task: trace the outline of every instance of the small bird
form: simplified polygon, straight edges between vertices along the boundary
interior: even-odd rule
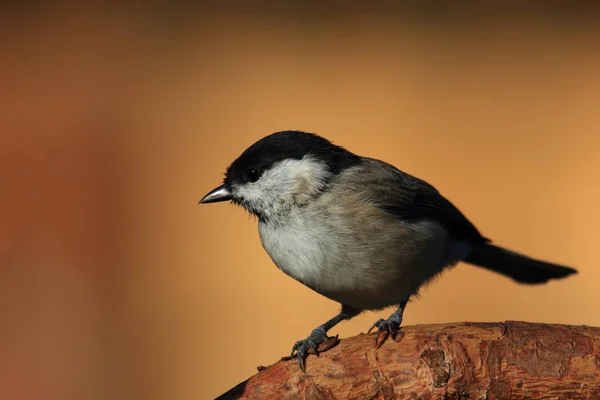
[[[307,338],[296,342],[292,349],[302,370],[306,369],[305,360],[310,351],[318,355],[318,345],[331,338],[326,333],[341,321],[350,319],[365,310],[377,310],[393,305],[399,307],[387,318],[376,321],[368,332],[377,327],[375,346],[379,346],[390,336],[398,335],[407,301],[427,282],[444,270],[461,261],[493,271],[525,284],[537,284],[566,277],[577,272],[572,268],[534,259],[492,244],[457,208],[429,183],[410,175],[383,161],[357,155],[316,134],[299,131],[281,131],[266,136],[249,147],[227,168],[223,184],[202,197],[200,203],[230,201],[243,207],[258,219],[258,228],[262,245],[276,266],[286,274],[320,294],[341,304],[340,313],[313,330]]]

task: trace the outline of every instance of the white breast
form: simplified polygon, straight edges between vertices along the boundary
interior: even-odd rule
[[[445,243],[445,232],[432,223],[412,224],[408,227],[398,226],[389,237],[383,237],[377,226],[357,226],[336,224],[329,218],[317,218],[304,208],[301,215],[292,216],[285,224],[275,225],[259,222],[259,231],[263,246],[277,267],[288,275],[330,299],[362,309],[374,309],[397,303],[416,291],[421,283],[441,270]]]
[[[331,239],[331,232],[322,224],[317,221],[308,222],[296,216],[290,218],[285,225],[271,225],[263,222],[259,222],[259,232],[263,246],[277,267],[290,276],[310,287],[316,289],[325,282],[327,258],[335,251],[335,244]]]

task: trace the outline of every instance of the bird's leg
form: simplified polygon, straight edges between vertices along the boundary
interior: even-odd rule
[[[388,336],[392,335],[392,338],[396,339],[396,337],[399,333],[400,326],[402,322],[403,314],[406,305],[408,300],[406,300],[401,303],[396,311],[386,320],[380,319],[373,324],[366,334],[369,334],[376,326],[378,329],[376,339],[376,347],[378,348],[384,343]]]
[[[307,338],[296,342],[292,349],[291,355],[293,356],[295,351],[297,354],[297,359],[301,369],[305,372],[305,360],[308,355],[309,350],[311,350],[318,356],[319,356],[318,345],[331,338],[327,336],[327,331],[329,330],[343,320],[347,320],[357,315],[360,311],[346,305],[342,305],[342,309],[340,313],[323,324],[313,330]]]

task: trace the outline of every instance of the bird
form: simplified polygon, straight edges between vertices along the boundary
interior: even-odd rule
[[[319,355],[319,345],[331,338],[327,334],[334,326],[367,310],[380,310],[394,305],[397,309],[386,319],[378,319],[366,333],[378,328],[374,346],[379,347],[389,336],[396,337],[399,333],[407,303],[426,284],[443,271],[461,262],[484,268],[523,284],[540,284],[577,273],[577,269],[536,259],[498,246],[482,235],[472,222],[432,185],[381,160],[356,154],[317,134],[296,130],[287,130],[270,134],[253,143],[227,167],[222,184],[204,196],[198,204],[228,201],[245,209],[258,220],[258,230],[262,246],[278,269],[315,292],[340,304],[340,312],[311,331],[307,338],[294,342],[290,356],[295,356],[301,369],[306,372],[306,359],[310,352]]]

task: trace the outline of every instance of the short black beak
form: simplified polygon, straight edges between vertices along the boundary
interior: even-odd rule
[[[232,196],[226,187],[223,185],[218,187],[211,191],[207,194],[200,200],[198,204],[205,203],[212,203],[226,201],[231,200]]]

